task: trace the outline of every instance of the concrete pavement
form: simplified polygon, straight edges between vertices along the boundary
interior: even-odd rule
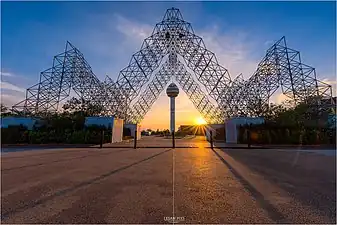
[[[174,222],[185,223],[296,223],[300,222],[313,223],[334,223],[335,219],[315,208],[298,200],[275,184],[220,149],[211,150],[207,142],[199,139],[183,139],[177,140],[177,146],[185,147],[173,149],[167,147],[171,141],[160,138],[147,137],[139,142],[139,146],[155,145],[161,148],[141,148],[136,150],[131,148],[82,148],[58,150],[17,152],[9,153],[1,157],[2,184],[1,197],[2,202],[1,223],[136,223],[170,223]]]

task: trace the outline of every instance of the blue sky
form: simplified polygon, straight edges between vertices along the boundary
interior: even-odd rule
[[[329,81],[333,83],[336,79],[336,2],[1,2],[1,42],[2,102],[12,104],[17,100],[24,99],[24,89],[38,82],[40,72],[52,66],[52,56],[63,51],[65,44],[67,40],[80,49],[92,67],[96,75],[102,80],[107,74],[114,79],[118,77],[118,72],[128,64],[132,53],[138,51],[144,38],[150,34],[155,24],[161,20],[167,8],[174,7],[179,8],[185,20],[192,23],[195,33],[203,38],[206,45],[210,50],[215,52],[220,63],[228,69],[233,78],[241,72],[247,79],[254,71],[257,64],[263,57],[267,48],[275,41],[282,37],[286,36],[288,46],[300,51],[303,62],[316,68],[318,76],[321,80]]]

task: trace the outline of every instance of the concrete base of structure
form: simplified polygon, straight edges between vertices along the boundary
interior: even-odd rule
[[[140,124],[124,124],[124,128],[126,128],[130,129],[131,135],[134,139],[135,133],[136,129],[137,131],[137,140],[140,140],[141,138],[141,128]]]
[[[224,141],[228,144],[237,144],[238,134],[238,126],[242,125],[253,124],[260,124],[264,123],[264,118],[258,117],[236,117],[234,118],[226,119],[225,124],[208,124],[206,130],[206,136],[207,140],[210,140],[210,131],[212,131],[212,136],[214,141]]]

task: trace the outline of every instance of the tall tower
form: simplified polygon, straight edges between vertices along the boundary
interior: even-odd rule
[[[171,134],[175,132],[175,97],[177,97],[179,93],[179,88],[173,83],[171,83],[168,87],[166,91],[167,94],[170,99],[170,130]]]

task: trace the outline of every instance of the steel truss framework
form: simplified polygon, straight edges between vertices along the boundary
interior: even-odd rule
[[[79,50],[67,42],[65,52],[54,57],[52,68],[41,73],[39,83],[27,89],[25,100],[13,106],[14,110],[32,113],[51,111],[57,111],[60,102],[69,96],[71,88],[82,99],[95,105],[103,106],[103,115],[113,115],[136,124],[142,120],[160,94],[172,79],[176,81],[208,123],[222,123],[226,118],[240,115],[253,116],[259,116],[264,108],[268,107],[270,97],[280,86],[283,93],[297,103],[305,101],[310,97],[321,97],[329,101],[315,103],[325,109],[333,104],[331,86],[318,80],[316,76],[315,69],[302,63],[299,51],[288,48],[284,36],[267,51],[266,55],[258,65],[256,71],[249,79],[245,80],[240,76],[232,80],[227,69],[221,66],[218,62],[215,54],[207,49],[201,37],[195,35],[190,23],[184,21],[180,11],[174,7],[167,10],[162,21],[157,23],[151,35],[145,39],[139,51],[132,55],[129,65],[120,71],[116,83],[108,76],[104,82],[99,81]]]

